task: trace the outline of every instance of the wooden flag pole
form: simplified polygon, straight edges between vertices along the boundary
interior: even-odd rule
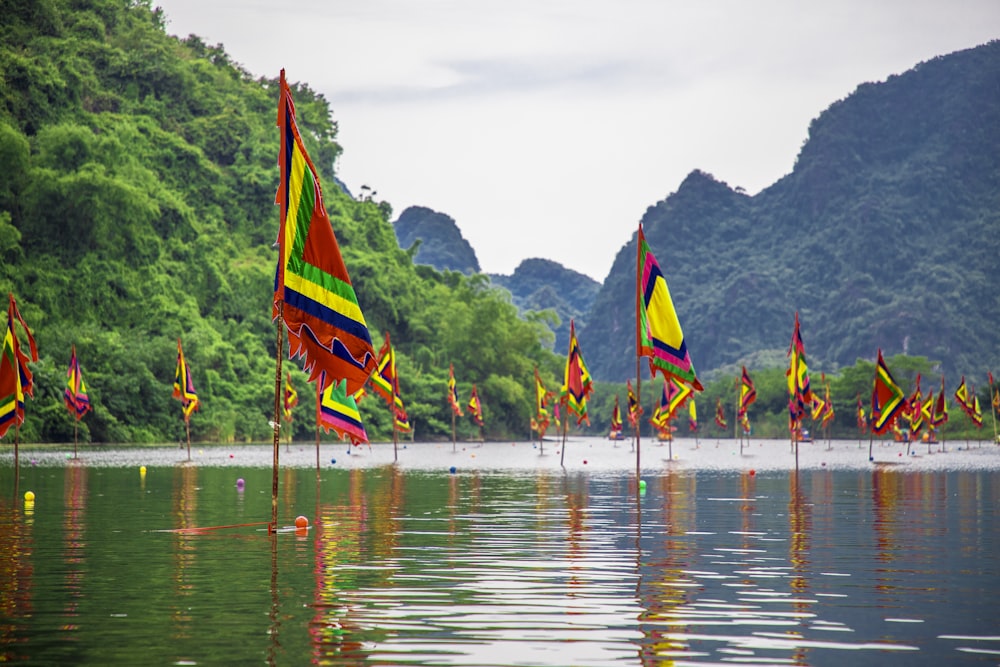
[[[740,454],[743,455],[743,435],[739,421],[739,415],[741,402],[740,398],[742,378],[737,376],[735,385],[736,389],[736,400],[734,422],[734,439],[739,438]]]
[[[998,437],[996,417],[996,407],[993,402],[994,396],[994,392],[993,383],[990,381],[988,403],[992,421],[994,436],[993,444],[998,444]],[[990,370],[989,376],[992,381],[992,374]]]
[[[322,396],[321,382],[316,382],[316,389],[317,411],[317,417],[315,427],[316,462],[317,479],[319,479],[320,473],[320,422],[319,418],[321,409],[321,394]]]
[[[640,259],[642,246],[640,237],[642,228],[641,222],[636,237],[637,252],[636,258],[635,303],[634,315],[635,319],[636,371],[636,402],[641,410],[641,378],[640,319],[639,310],[642,300]],[[639,500],[639,490],[641,475],[640,453],[641,449],[641,426],[637,415],[635,433],[636,473],[636,482],[637,504]]]
[[[568,406],[568,397],[563,404],[564,409],[563,432],[561,454],[560,463],[561,467],[564,467],[564,459],[565,455],[569,413]]]
[[[392,401],[390,407],[392,425],[394,452],[394,462],[398,460],[398,437],[397,422],[395,406],[395,401],[397,396],[396,391],[396,379],[394,375],[392,382]],[[395,372],[395,368],[393,368],[394,374]]]
[[[274,400],[273,437],[272,497],[271,501],[272,509],[271,521],[268,526],[269,533],[275,533],[277,529],[279,480],[278,479],[280,443],[280,432],[282,407],[281,402],[283,332],[283,301],[278,301],[278,309],[276,343],[276,366]]]

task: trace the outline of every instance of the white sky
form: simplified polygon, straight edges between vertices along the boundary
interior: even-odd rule
[[[409,205],[425,206],[453,217],[487,272],[510,274],[523,259],[543,256],[603,282],[619,249],[630,239],[646,209],[676,190],[687,173],[698,168],[753,195],[791,171],[812,119],[864,82],[882,81],[925,60],[1000,38],[1000,0],[475,0],[152,0],[166,12],[169,34],[197,34],[210,44],[223,44],[230,57],[256,76],[276,77],[282,67],[290,81],[303,81],[330,101],[343,149],[337,173],[355,195],[366,184],[392,205],[395,219]]]

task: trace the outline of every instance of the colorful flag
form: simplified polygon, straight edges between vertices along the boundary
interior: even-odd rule
[[[721,398],[717,398],[717,402],[715,418],[715,422],[721,429],[725,430],[727,426],[724,409],[722,403]]]
[[[25,396],[33,396],[34,384],[33,375],[27,364],[38,361],[37,348],[32,334],[19,313],[13,294],[9,294],[9,304],[2,351],[0,351],[0,437],[4,436],[11,425],[21,425],[24,420]],[[15,329],[15,321],[19,322],[27,338],[30,356],[22,351]]]
[[[193,411],[198,410],[200,402],[193,384],[193,379],[188,365],[185,360],[180,338],[177,338],[177,347],[178,351],[172,397],[180,400],[185,420],[189,420]]]
[[[971,417],[971,412],[969,409],[969,393],[964,376],[963,374],[959,385],[956,389],[954,396],[959,407]]]
[[[637,345],[638,355],[648,357],[651,374],[662,373],[666,376],[675,377],[698,392],[703,389],[696,375],[674,305],[667,284],[658,264],[646,241],[641,223],[638,230],[637,286],[640,301],[637,314]]]
[[[450,364],[449,368],[448,395],[449,403],[454,415],[459,416],[463,415],[458,396],[455,377],[454,376],[453,364]]]
[[[833,418],[835,416],[833,403],[831,397],[830,386],[823,373],[822,378],[825,389],[825,408],[823,413],[821,416],[821,425],[826,426]]]
[[[397,432],[408,433],[412,431],[412,426],[408,418],[408,415],[401,404],[394,412],[394,427]]]
[[[973,422],[977,427],[982,428],[983,424],[983,413],[982,413],[979,400],[978,395],[974,394],[972,396],[972,405],[970,415]]]
[[[857,394],[857,405],[856,412],[858,429],[863,432],[867,430],[867,419],[865,410],[860,397],[860,393]]]
[[[742,369],[742,374],[740,391],[739,408],[738,413],[740,415],[744,414],[750,405],[756,400],[757,396],[756,390],[753,382],[744,366]]]
[[[946,397],[944,376],[942,375],[940,392],[938,394],[934,410],[934,415],[931,423],[933,427],[937,428],[946,423],[949,419]]]
[[[75,345],[72,345],[71,358],[67,372],[67,385],[64,391],[64,401],[67,408],[74,417],[78,420],[91,410],[91,406],[85,383],[82,376],[75,350]]]
[[[923,415],[922,410],[923,402],[923,398],[920,386],[921,377],[918,372],[916,379],[916,383],[914,392],[907,400],[909,408],[908,415],[910,434],[915,437],[923,426]]]
[[[740,418],[740,424],[743,429],[744,433],[749,434],[751,430],[750,424],[747,413],[744,413]]]
[[[696,432],[698,427],[697,415],[695,399],[694,400],[693,396],[689,402],[689,427],[692,432]]]
[[[373,389],[384,399],[391,410],[405,414],[405,411],[399,385],[399,380],[397,372],[394,350],[391,344],[389,332],[386,332],[383,346],[380,350],[375,372],[369,377],[369,382]]]
[[[571,318],[571,323],[569,347],[564,375],[564,382],[560,391],[560,400],[564,400],[568,410],[577,415],[577,425],[585,420],[590,423],[587,413],[587,400],[589,395],[593,390],[593,385],[591,377],[585,363],[576,337],[574,322]]]
[[[622,432],[622,422],[618,395],[616,394],[611,420],[611,426],[610,430],[613,437],[618,437],[616,436]]]
[[[826,411],[826,401],[818,395],[814,393],[813,396],[813,401],[811,405],[811,411],[810,416],[813,421],[819,421],[824,415]]]
[[[323,381],[316,384],[318,394],[318,407],[317,420],[319,425],[327,432],[332,428],[342,440],[347,439],[354,445],[369,442],[367,434],[363,425],[355,397],[346,393],[346,381],[341,380],[327,385],[325,390],[320,391]]]
[[[934,393],[932,390],[923,401],[920,407],[922,420],[927,424],[929,428],[933,427],[934,419],[934,409],[935,401]]]
[[[796,311],[793,335],[787,355],[790,361],[789,369],[786,373],[788,384],[790,422],[797,422],[806,414],[806,410],[813,402],[803,341],[801,335],[798,313]]]
[[[667,394],[668,405],[667,410],[667,419],[673,419],[676,415],[678,411],[693,394],[693,389],[689,386],[672,377],[664,383]]]
[[[298,394],[292,384],[290,371],[287,372],[284,394],[284,416],[287,422],[292,420],[292,410],[298,403]]]
[[[474,383],[467,408],[474,422],[479,426],[483,426],[484,422],[481,402],[479,398],[476,385]]]
[[[671,414],[670,411],[670,384],[666,375],[663,379],[663,385],[661,393],[661,398],[650,419],[650,423],[659,429],[662,430],[668,427]]]
[[[545,389],[536,367],[534,371],[536,410],[532,428],[539,433],[539,438],[544,438],[544,435],[550,424],[550,419],[548,407],[548,402],[552,397],[552,393]]]
[[[634,430],[638,428],[638,421],[643,411],[643,410],[633,390],[630,379],[627,382],[628,417],[630,423]]]
[[[994,389],[994,379],[991,371],[988,371],[988,375],[991,399],[991,402],[993,409],[1000,413],[1000,389]]]
[[[279,159],[280,181],[276,201],[280,208],[278,237],[279,257],[275,278],[272,318],[282,318],[289,332],[289,353],[291,358],[300,357],[311,381],[323,378],[328,385],[339,379],[347,379],[347,392],[352,393],[365,383],[375,366],[374,351],[369,332],[324,205],[317,172],[306,151],[298,129],[291,92],[282,69],[277,124],[281,130]]]
[[[895,382],[888,368],[885,363],[880,348],[879,350],[872,395],[871,422],[872,429],[875,434],[884,434],[895,424],[896,418],[904,403],[904,399],[902,391]]]

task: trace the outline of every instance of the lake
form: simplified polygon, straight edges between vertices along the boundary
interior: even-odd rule
[[[836,467],[836,450],[857,457],[858,443],[841,443],[819,463],[799,470],[771,469],[773,457],[758,451],[755,459],[732,456],[730,444],[675,445],[681,462],[664,461],[662,449],[647,448],[639,494],[628,442],[614,449],[606,441],[581,439],[563,466],[554,444],[543,458],[530,443],[461,447],[409,443],[393,465],[392,444],[348,455],[342,445],[324,445],[319,472],[310,447],[294,447],[279,475],[279,525],[291,527],[299,514],[308,518],[307,529],[266,533],[271,511],[270,446],[201,449],[187,463],[177,449],[82,452],[80,461],[64,460],[64,453],[21,451],[18,479],[9,456],[0,461],[0,662],[13,664],[186,665],[255,664],[286,665],[968,665],[1000,663],[1000,624],[996,596],[1000,586],[1000,458],[989,444],[973,463],[991,462],[979,470],[957,451],[919,462],[885,451],[885,462]],[[731,461],[730,466],[696,464],[703,460]],[[475,465],[479,461],[507,460],[508,465]]]

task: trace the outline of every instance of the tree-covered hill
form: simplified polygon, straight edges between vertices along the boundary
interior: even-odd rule
[[[464,237],[453,219],[448,216],[425,207],[413,206],[406,208],[393,225],[400,246],[405,249],[410,249],[415,243],[419,243],[414,256],[414,263],[430,265],[441,271],[458,271],[467,275],[480,272],[480,266],[474,250]]]
[[[74,343],[95,410],[82,421],[81,439],[100,442],[177,440],[184,432],[179,403],[171,399],[177,339],[181,339],[203,407],[191,418],[194,439],[222,441],[267,439],[274,402],[275,330],[270,318],[276,256],[272,246],[277,229],[277,75],[259,79],[232,63],[224,51],[195,37],[179,40],[165,34],[162,13],[145,0],[10,0],[0,14],[0,222],[0,292],[13,292],[38,343],[41,360],[33,366],[37,384],[20,437],[23,441],[72,439],[73,424],[61,400],[71,347]],[[505,292],[490,287],[488,278],[418,267],[396,241],[387,202],[353,199],[334,184],[336,161],[341,151],[328,102],[304,84],[292,84],[298,119],[310,156],[322,174],[324,200],[377,349],[388,330],[397,349],[402,393],[418,439],[450,438],[450,414],[445,398],[449,364],[453,364],[463,396],[477,382],[490,434],[525,433],[533,400],[531,380],[535,366],[554,385],[560,360],[546,348],[552,338],[543,325],[521,319]],[[292,426],[298,435],[313,438],[312,397],[297,363],[285,361],[303,399]],[[389,438],[389,412],[378,399],[368,398],[361,407],[370,436]],[[477,433],[472,424],[461,423],[460,438]]]
[[[742,363],[770,365],[787,350],[797,310],[811,367],[830,371],[874,356],[880,346],[887,356],[906,352],[941,362],[941,369],[957,382],[959,373],[982,378],[989,367],[1000,368],[1000,292],[1000,41],[992,43],[932,60],[881,83],[866,83],[822,113],[813,123],[792,172],[756,196],[748,196],[701,172],[691,172],[675,193],[648,209],[643,218],[646,237],[667,279],[696,368],[705,373]],[[617,256],[580,337],[595,377],[619,382],[634,374],[634,325],[635,237]]]
[[[568,349],[570,321],[574,319],[577,327],[583,326],[601,285],[587,276],[551,260],[536,258],[530,258],[522,261],[511,275],[489,274],[492,282],[510,291],[514,303],[522,313],[530,311],[538,312],[551,310],[558,316],[558,322],[549,322],[555,336],[554,349],[557,354],[565,355]]]
[[[562,354],[568,347],[570,320],[575,319],[579,327],[589,312],[600,285],[590,277],[564,267],[559,263],[545,259],[533,258],[522,261],[512,275],[488,274],[492,283],[510,292],[512,300],[522,314],[530,312],[540,315],[542,311],[553,311],[537,320],[546,324],[555,336],[554,351]],[[475,252],[451,217],[425,207],[413,206],[406,209],[393,224],[400,246],[412,253],[415,245],[414,263],[429,265],[441,271],[455,270],[467,274],[478,273],[480,269]]]

